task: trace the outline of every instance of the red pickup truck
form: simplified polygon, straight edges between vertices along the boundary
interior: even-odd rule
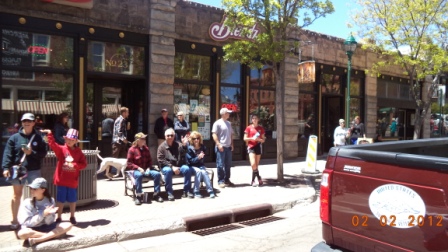
[[[339,147],[332,148],[329,152],[325,169],[322,175],[320,190],[320,217],[322,221],[322,233],[324,241],[313,247],[311,251],[448,251],[448,138],[439,138],[389,142]]]

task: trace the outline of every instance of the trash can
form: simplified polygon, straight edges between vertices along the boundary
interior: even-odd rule
[[[81,150],[86,157],[87,167],[80,172],[79,182],[78,189],[78,197],[77,206],[82,206],[87,205],[97,200],[97,178],[96,174],[97,166],[97,154],[100,152],[97,150]],[[52,196],[56,199],[56,187],[53,183],[53,177],[55,169],[56,169],[57,159],[53,151],[49,151],[45,158],[43,159],[41,168],[41,172],[42,176],[47,180],[48,184],[48,189]],[[23,199],[31,197],[30,190],[24,189]],[[66,207],[68,207],[68,203],[66,203]]]

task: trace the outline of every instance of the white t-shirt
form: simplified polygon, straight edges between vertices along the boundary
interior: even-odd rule
[[[212,129],[212,133],[216,134],[219,140],[219,141],[223,147],[231,147],[232,143],[232,139],[231,139],[233,131],[230,122],[226,120],[220,119],[214,122]]]
[[[346,137],[348,132],[348,128],[342,128],[341,126],[337,126],[334,132],[334,144],[337,145],[345,145],[346,143]]]

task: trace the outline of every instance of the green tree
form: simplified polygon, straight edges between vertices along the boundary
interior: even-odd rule
[[[364,39],[365,43],[362,48],[372,50],[380,55],[378,60],[369,71],[374,74],[391,65],[400,65],[410,80],[410,91],[416,105],[414,140],[420,137],[424,119],[431,106],[431,97],[437,89],[440,75],[447,71],[447,30],[448,24],[446,16],[448,12],[448,0],[380,0],[372,1],[358,0],[359,9],[354,16],[354,20],[361,30],[360,34]],[[422,94],[422,88],[428,87],[426,98]],[[428,85],[422,85],[429,76],[433,81],[428,81]]]
[[[260,68],[264,65],[271,66],[273,70],[276,88],[276,109],[275,113],[277,136],[277,176],[279,181],[283,181],[283,157],[284,109],[283,105],[285,89],[285,63],[284,59],[289,52],[291,42],[287,40],[291,37],[296,37],[297,32],[313,23],[317,19],[325,16],[335,11],[332,3],[328,0],[316,1],[318,0],[221,0],[228,18],[225,24],[233,30],[241,31],[241,35],[250,38],[246,40],[236,40],[224,46],[225,60],[239,61],[252,67]],[[261,31],[254,39],[251,28],[257,25]]]

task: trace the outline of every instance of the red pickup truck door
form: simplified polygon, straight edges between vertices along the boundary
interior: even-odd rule
[[[360,251],[366,249],[374,251],[390,250],[399,251],[448,251],[448,209],[447,205],[448,173],[438,170],[420,169],[383,164],[341,157],[337,157],[334,163],[333,171],[331,198],[331,222],[334,244],[342,247]]]

